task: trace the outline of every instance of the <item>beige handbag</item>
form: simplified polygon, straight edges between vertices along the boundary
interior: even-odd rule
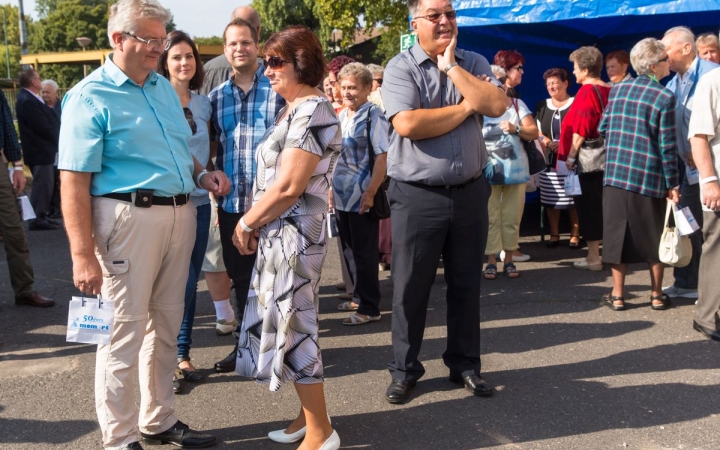
[[[667,206],[663,232],[661,238],[659,248],[659,258],[661,262],[674,267],[684,267],[688,265],[692,257],[692,246],[689,236],[680,236],[679,230],[675,226],[669,227],[669,220],[673,206],[673,202],[668,201]]]

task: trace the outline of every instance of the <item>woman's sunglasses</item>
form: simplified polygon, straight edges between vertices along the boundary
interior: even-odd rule
[[[191,131],[193,135],[196,134],[197,130],[197,125],[193,118],[193,114],[191,110],[189,108],[185,107],[184,106],[183,111],[186,119],[190,127]]]
[[[285,63],[289,63],[293,62],[289,60],[284,60],[282,59],[278,56],[269,56],[264,59],[264,63],[266,67],[268,67],[273,70],[275,69],[282,68],[283,64]]]

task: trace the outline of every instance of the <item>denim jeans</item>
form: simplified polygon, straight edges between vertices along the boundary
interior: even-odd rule
[[[211,211],[211,204],[206,204],[197,207],[197,228],[194,247],[192,251],[188,278],[185,290],[185,296],[184,303],[185,307],[182,325],[178,337],[178,358],[189,358],[189,354],[192,341],[192,330],[194,321],[196,302],[197,284],[200,274],[208,241]]]

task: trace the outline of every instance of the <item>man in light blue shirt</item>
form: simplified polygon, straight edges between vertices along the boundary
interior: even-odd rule
[[[168,81],[154,72],[159,56],[168,46],[165,28],[171,14],[155,0],[121,0],[111,7],[107,33],[114,50],[104,65],[74,87],[64,98],[59,161],[64,218],[71,248],[74,284],[84,293],[114,300],[114,324],[109,345],[98,345],[95,390],[97,414],[105,448],[139,449],[141,437],[151,444],[169,443],[186,448],[204,447],[216,441],[213,436],[192,431],[174,416],[172,378],[177,362],[177,338],[184,312],[184,290],[195,233],[195,209],[189,201],[189,194],[198,186],[222,196],[228,189],[227,178],[220,172],[207,173],[192,157],[188,146],[191,132],[176,93]],[[139,410],[135,403],[133,377],[136,366],[139,371],[141,401]]]
[[[666,32],[662,42],[666,48],[670,69],[677,74],[666,85],[676,95],[676,130],[681,181],[681,207],[689,207],[698,224],[702,229],[703,219],[698,173],[692,160],[690,144],[688,140],[688,127],[693,107],[695,92],[699,81],[706,73],[719,67],[717,64],[698,58],[693,34],[687,27],[674,27]],[[698,298],[698,278],[703,239],[701,230],[690,235],[693,249],[692,260],[687,266],[673,269],[674,284],[663,288],[663,293],[671,297]]]

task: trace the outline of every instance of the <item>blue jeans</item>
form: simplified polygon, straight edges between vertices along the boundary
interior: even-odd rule
[[[192,252],[189,270],[189,274],[186,285],[184,303],[185,307],[183,320],[178,338],[178,358],[189,358],[189,353],[192,342],[192,330],[194,321],[196,302],[197,282],[199,278],[206,250],[209,235],[209,231],[211,212],[211,204],[206,204],[197,207],[197,227],[195,243]]]

